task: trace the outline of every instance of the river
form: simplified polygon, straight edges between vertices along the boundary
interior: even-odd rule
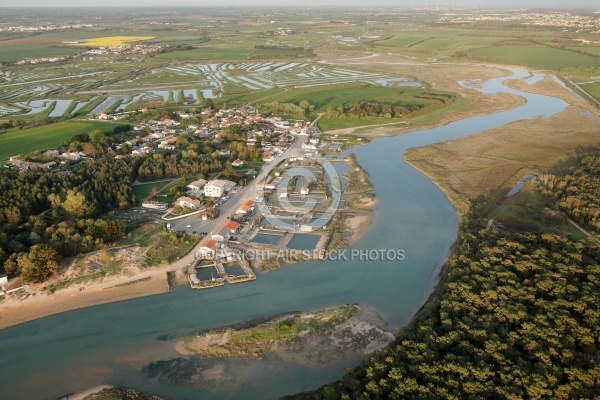
[[[531,94],[505,87],[502,83],[503,77],[485,82],[481,90],[490,96],[500,91],[523,96],[527,104],[512,110],[461,120],[444,126],[376,140],[367,145],[353,149],[361,165],[370,173],[379,201],[376,218],[367,235],[348,250],[401,249],[405,251],[405,260],[368,262],[358,259],[343,261],[305,262],[262,275],[254,282],[197,292],[182,285],[170,293],[78,310],[41,319],[0,331],[0,375],[3,379],[1,394],[2,399],[44,399],[106,383],[130,387],[176,399],[266,399],[313,388],[340,377],[344,366],[356,365],[351,362],[315,369],[296,366],[270,359],[261,360],[248,364],[238,363],[235,369],[236,385],[223,385],[217,392],[205,389],[192,389],[148,379],[140,370],[146,363],[170,357],[172,344],[158,339],[161,335],[174,336],[286,311],[305,310],[345,303],[367,304],[379,311],[395,328],[407,323],[429,296],[457,235],[457,219],[454,209],[442,192],[425,176],[404,162],[402,156],[407,149],[456,138],[521,120],[558,113],[569,105],[562,100],[546,96]],[[530,74],[517,69],[512,78],[525,78]]]

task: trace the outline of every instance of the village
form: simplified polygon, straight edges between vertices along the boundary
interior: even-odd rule
[[[256,276],[255,269],[265,271],[277,268],[284,262],[299,261],[294,257],[283,260],[272,257],[283,250],[291,250],[310,258],[327,248],[334,232],[329,226],[339,208],[343,205],[341,199],[345,177],[340,178],[334,167],[325,168],[324,163],[347,160],[326,159],[322,156],[327,152],[339,152],[344,142],[323,142],[311,124],[304,120],[288,120],[275,116],[263,116],[253,107],[219,109],[205,108],[198,113],[179,111],[167,118],[145,120],[132,126],[130,139],[112,143],[103,151],[115,159],[152,157],[153,154],[167,154],[179,151],[183,140],[199,140],[217,148],[215,157],[227,160],[230,167],[244,175],[244,179],[229,180],[218,171],[189,181],[185,187],[185,193],[168,201],[155,194],[141,201],[140,207],[130,210],[144,215],[144,220],[163,224],[168,232],[201,235],[202,239],[195,249],[195,261],[186,266],[186,275],[192,288],[201,289],[254,280]],[[93,154],[85,149],[77,151],[46,150],[40,161],[18,155],[10,157],[7,167],[35,171],[51,171],[66,175],[74,165],[93,160]],[[261,163],[248,167],[252,160],[235,158],[226,137],[233,127],[234,132],[244,132],[245,147],[258,148]],[[95,114],[94,119],[126,122],[136,113]],[[143,114],[149,110],[143,109],[138,112]]]

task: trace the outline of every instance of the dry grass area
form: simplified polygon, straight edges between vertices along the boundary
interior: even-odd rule
[[[524,170],[534,171],[543,170],[553,165],[566,156],[575,152],[577,148],[598,145],[600,141],[600,132],[595,117],[590,117],[591,107],[549,78],[533,86],[518,84],[519,89],[561,97],[573,104],[562,112],[549,118],[542,118],[519,122],[455,140],[409,150],[405,156],[406,160],[426,174],[444,190],[462,216],[469,208],[470,202],[479,196],[488,194],[507,183],[512,184],[519,180]]]

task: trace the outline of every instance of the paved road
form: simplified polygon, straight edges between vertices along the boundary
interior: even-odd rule
[[[231,194],[229,200],[219,207],[221,213],[220,217],[214,220],[202,221],[198,215],[194,215],[174,221],[170,221],[171,229],[184,231],[190,233],[194,231],[198,232],[207,232],[209,239],[211,233],[217,233],[230,216],[234,216],[237,210],[245,200],[254,200],[258,189],[262,186],[263,182],[273,168],[278,165],[280,160],[302,154],[302,144],[305,140],[306,136],[301,136],[296,138],[292,144],[283,154],[264,166],[256,178],[249,184],[234,194]],[[195,252],[201,245],[207,239],[203,239],[193,252]],[[189,224],[190,228],[186,228]]]

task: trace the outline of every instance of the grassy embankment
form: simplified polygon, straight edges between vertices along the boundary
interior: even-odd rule
[[[199,333],[181,338],[177,344],[178,350],[184,353],[197,354],[205,358],[228,358],[238,356],[262,358],[268,351],[270,344],[291,339],[301,334],[324,329],[342,323],[354,315],[359,309],[351,304],[337,307],[320,310],[313,313],[297,314],[277,318],[254,327],[238,329],[228,328]]]

